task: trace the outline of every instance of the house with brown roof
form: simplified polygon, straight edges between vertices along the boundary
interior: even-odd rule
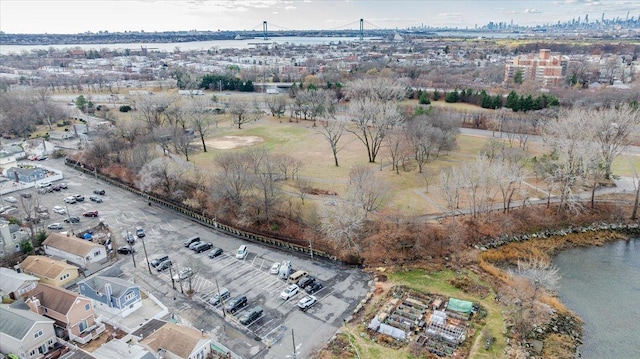
[[[26,274],[39,278],[41,283],[43,283],[58,287],[64,287],[75,280],[79,277],[79,270],[77,266],[68,263],[64,261],[58,260],[46,256],[32,255],[25,258],[19,265],[21,271]]]
[[[91,300],[71,291],[61,288],[39,283],[34,290],[28,293],[25,298],[25,302],[31,311],[49,318],[55,321],[55,326],[64,330],[65,338],[84,344],[98,337],[105,329],[105,325],[96,321],[96,315]]]
[[[163,357],[167,359],[203,359],[207,357],[211,351],[211,339],[198,330],[167,322],[162,326],[146,337],[142,338],[139,344],[147,348],[154,354],[159,357]]]
[[[66,236],[58,233],[51,233],[42,244],[46,254],[52,256],[59,257],[65,259],[69,262],[85,268],[92,264],[105,262],[107,259],[107,254],[105,246],[100,244],[70,236]]]

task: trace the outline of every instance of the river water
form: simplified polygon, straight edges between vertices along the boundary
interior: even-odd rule
[[[562,277],[558,291],[559,296],[563,303],[584,321],[583,345],[577,349],[582,359],[625,359],[640,358],[640,237],[629,241],[617,241],[600,247],[574,248],[562,252],[553,260]]]
[[[0,55],[6,55],[12,53],[20,54],[24,51],[39,50],[46,50],[50,48],[67,49],[79,48],[85,50],[99,50],[104,48],[113,49],[139,49],[143,46],[153,52],[154,50],[171,52],[178,48],[182,51],[232,48],[241,49],[252,48],[258,45],[269,46],[275,44],[285,44],[312,45],[331,44],[359,41],[358,37],[274,37],[267,40],[260,38],[237,40],[219,40],[188,42],[170,43],[124,43],[102,44],[73,44],[41,45],[0,45]],[[371,38],[365,38],[364,41],[371,40]]]

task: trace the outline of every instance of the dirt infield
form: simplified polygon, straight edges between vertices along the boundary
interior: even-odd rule
[[[264,141],[263,138],[255,136],[221,136],[223,137],[214,138],[206,141],[207,145],[214,148],[219,149],[232,149],[242,147],[246,147],[261,143]]]

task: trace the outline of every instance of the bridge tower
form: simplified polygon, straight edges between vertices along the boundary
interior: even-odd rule
[[[361,17],[359,24],[360,23],[360,39],[362,42],[364,35],[364,21]]]
[[[267,23],[267,21],[263,21],[263,40],[268,40]]]

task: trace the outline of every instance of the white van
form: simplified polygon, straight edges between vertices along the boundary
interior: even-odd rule
[[[247,254],[248,254],[247,247],[246,245],[241,245],[238,249],[236,254],[236,258],[238,259],[242,259],[246,258]]]

